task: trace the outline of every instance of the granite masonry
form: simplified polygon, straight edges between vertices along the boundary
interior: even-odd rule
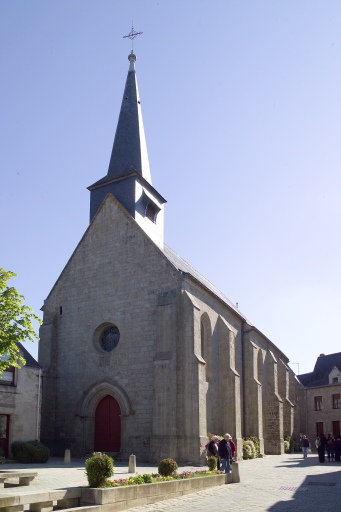
[[[40,334],[39,361],[43,369],[42,440],[55,454],[62,455],[66,446],[75,455],[84,455],[95,450],[118,454],[125,459],[133,452],[141,460],[157,462],[164,457],[174,457],[178,462],[203,463],[208,432],[223,434],[228,431],[237,443],[238,458],[242,453],[242,436],[258,436],[262,453],[281,454],[284,450],[284,436],[299,435],[301,424],[298,399],[301,386],[288,366],[288,357],[254,326],[227,297],[163,243],[163,216],[165,199],[152,187],[135,70],[136,55],[129,54],[130,64],[108,174],[90,187],[91,197],[90,225],[44,303],[44,319]]]

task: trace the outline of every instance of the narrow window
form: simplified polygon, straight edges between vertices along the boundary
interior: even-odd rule
[[[62,310],[62,306],[60,306],[60,314],[61,316],[63,311]]]
[[[314,397],[315,412],[316,411],[321,411],[322,409],[322,396],[318,396]]]
[[[333,377],[332,382],[332,384],[338,384],[338,377]]]
[[[15,371],[14,367],[6,368],[0,376],[0,385],[6,385],[13,386],[14,384],[14,379]]]
[[[340,394],[333,394],[332,397],[332,405],[333,409],[340,409]]]

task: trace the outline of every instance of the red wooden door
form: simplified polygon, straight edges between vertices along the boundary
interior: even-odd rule
[[[95,451],[104,452],[120,452],[121,446],[121,411],[118,402],[112,396],[106,395],[99,403],[96,409],[95,416],[95,425],[94,448]]]

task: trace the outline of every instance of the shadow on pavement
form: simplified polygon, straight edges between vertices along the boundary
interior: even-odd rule
[[[286,491],[291,492],[295,490],[292,500],[280,501],[266,510],[269,512],[290,512],[317,511],[340,512],[341,508],[340,502],[341,488],[341,470],[315,475],[308,475],[302,483],[295,488],[279,484],[279,488],[285,493]],[[294,469],[298,465],[286,466]],[[302,464],[306,461],[302,459]]]

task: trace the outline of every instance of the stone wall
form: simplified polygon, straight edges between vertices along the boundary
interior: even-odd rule
[[[15,386],[0,385],[0,414],[10,415],[9,436],[9,447],[13,441],[25,441],[39,439],[40,416],[41,396],[39,382],[40,376],[38,368],[25,366],[15,370]]]

